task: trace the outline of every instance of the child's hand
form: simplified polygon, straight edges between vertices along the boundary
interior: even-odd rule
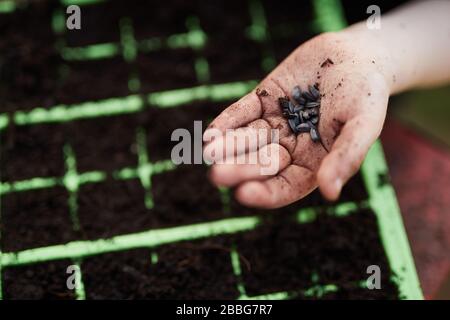
[[[261,128],[280,129],[280,141],[259,148],[264,164],[268,158],[277,165],[277,172],[274,176],[261,175],[261,165],[216,164],[212,166],[211,177],[216,184],[226,186],[237,186],[236,196],[243,204],[268,208],[284,206],[305,196],[318,185],[324,196],[332,200],[338,197],[343,184],[357,171],[369,148],[381,131],[386,112],[389,94],[416,87],[439,85],[450,81],[450,20],[447,15],[450,10],[450,1],[432,0],[414,2],[389,14],[383,14],[380,28],[369,29],[364,21],[337,33],[321,35],[300,46],[252,92],[228,108],[214,120],[210,127],[223,130],[240,128],[235,135],[245,138],[245,131]],[[309,135],[304,133],[296,136],[291,132],[286,119],[282,116],[278,102],[278,98],[290,95],[292,88],[298,84],[303,89],[318,82],[322,96],[318,129],[322,138],[322,143],[313,143]],[[222,136],[211,142],[206,148],[217,149],[224,146],[226,152],[242,159],[249,150],[235,150],[226,145]],[[207,130],[204,137],[207,143],[212,132]],[[279,149],[279,156],[266,151]]]
[[[318,186],[325,197],[331,200],[337,199],[343,185],[359,168],[370,146],[379,135],[385,118],[389,93],[389,84],[383,71],[383,51],[369,49],[368,44],[342,33],[331,33],[321,35],[300,46],[249,94],[222,112],[211,124],[209,128],[216,128],[222,131],[239,128],[238,138],[244,139],[246,130],[262,128],[280,129],[279,144],[273,143],[259,148],[267,158],[267,148],[277,148],[279,153],[276,159],[269,159],[278,164],[277,172],[274,176],[261,175],[259,164],[214,164],[211,169],[211,180],[219,186],[237,186],[236,198],[245,205],[269,208],[284,206],[305,196]],[[287,95],[291,97],[292,88],[298,84],[303,90],[318,82],[321,95],[320,117],[318,129],[323,142],[314,143],[307,132],[296,136],[291,130],[281,111],[278,99]],[[221,137],[212,141],[210,147],[219,148],[224,147],[227,154],[245,154],[248,150],[233,150],[226,146],[225,139]],[[208,137],[208,130],[204,137]]]

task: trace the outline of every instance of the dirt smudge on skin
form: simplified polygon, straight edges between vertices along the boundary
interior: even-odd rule
[[[321,68],[328,67],[335,64],[334,63],[330,58],[328,58],[321,64]]]
[[[256,90],[256,94],[261,97],[261,96],[264,97],[269,96],[269,93],[264,89],[257,88]]]

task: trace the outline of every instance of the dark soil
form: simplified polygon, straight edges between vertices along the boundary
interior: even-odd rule
[[[0,111],[7,111],[15,109],[19,106],[23,109],[40,106],[51,106],[54,102],[51,94],[57,85],[57,77],[58,71],[53,62],[59,60],[57,53],[53,48],[56,39],[52,32],[51,25],[51,16],[55,3],[40,1],[30,3],[28,8],[20,9],[10,14],[0,14],[0,30],[2,30],[2,37],[0,41],[0,95],[2,99],[2,104]]]
[[[313,12],[312,3],[308,1],[302,2],[300,9],[296,0],[283,1],[283,7],[288,8],[297,8],[294,10],[279,10],[280,3],[275,0],[267,0],[263,2],[267,19],[272,42],[272,46],[276,60],[280,62],[286,58],[289,54],[301,44],[317,34],[313,29],[311,21],[313,21]]]
[[[81,7],[82,16],[81,20],[82,24],[81,30],[66,30],[65,39],[69,46],[83,46],[101,43],[112,42],[120,42],[120,33],[119,22],[122,15],[121,11],[124,6],[116,6],[117,1],[113,1],[112,3],[108,2],[92,4]]]
[[[79,204],[78,213],[81,229],[83,236],[89,239],[108,238],[116,235],[146,230],[153,225],[153,212],[145,208],[145,191],[138,180],[118,181],[108,180],[100,183],[83,185],[79,192]]]
[[[141,83],[141,89],[144,93],[162,91],[171,89],[192,87],[198,85],[195,69],[195,52],[191,49],[175,49],[173,50],[166,49],[147,53],[142,53],[138,55],[136,63]]]
[[[233,39],[216,38],[209,41],[203,53],[209,64],[210,72],[210,79],[212,83],[219,83],[262,79],[265,74],[262,68],[262,63],[263,59],[262,52],[262,46],[244,37],[234,36]],[[238,50],[239,54],[231,55],[229,50],[224,49],[224,43],[234,50]]]
[[[63,260],[61,261],[55,261],[40,263],[31,265],[8,267],[2,271],[3,293],[3,299],[10,300],[75,300],[75,295],[74,291],[67,288],[67,278],[71,275],[66,273],[68,267],[73,264],[70,260]]]
[[[179,225],[212,220],[216,220],[228,217],[223,213],[219,190],[213,187],[207,178],[207,172],[206,167],[199,165],[180,166],[175,170],[154,176],[152,180],[153,186],[152,190],[155,206],[159,219],[163,225]]]
[[[84,259],[81,265],[81,269],[83,274],[83,282],[85,286],[86,294],[87,299],[135,299],[139,297],[139,292],[142,285],[147,282],[150,274],[151,262],[150,250],[146,249],[139,249],[122,252],[110,253]]]
[[[136,144],[137,136],[137,128],[138,120],[136,115],[122,115],[82,120],[73,122],[67,125],[68,135],[68,140],[73,148],[77,162],[77,171],[82,172],[97,170],[110,172],[128,167],[136,167],[138,162],[137,148]]]
[[[278,38],[274,37],[272,40],[272,45],[276,61],[279,63],[289,56],[294,50],[304,42],[308,40],[314,36],[314,34],[309,32],[306,30],[304,34],[301,34],[293,37],[287,38]]]
[[[231,40],[238,35],[241,35],[245,33],[247,29],[251,24],[248,1],[244,1],[234,0],[230,1],[212,0],[204,1],[198,0],[194,10],[199,18],[202,29],[208,34],[213,35],[221,35],[225,37],[225,41]],[[234,48],[237,50],[240,48]]]
[[[2,30],[2,36],[0,40],[0,95],[2,99],[0,112],[14,110],[19,108],[24,109],[35,107],[43,107],[53,105],[55,101],[52,94],[57,86],[58,70],[55,62],[60,60],[54,47],[55,39],[51,27],[51,16],[53,5],[42,1],[34,2],[26,9],[20,9],[11,14],[0,14],[0,30]]]
[[[1,217],[2,221],[1,226],[1,250],[4,252],[13,252],[31,248],[47,246],[65,243],[70,241],[76,239],[76,235],[73,231],[69,209],[67,204],[68,196],[66,191],[61,187],[56,187],[49,189],[45,189],[14,193],[3,195],[1,201]]]
[[[313,6],[312,2],[308,1],[303,1],[300,3],[295,0],[287,0],[283,1],[283,7],[280,11],[280,5],[279,1],[275,0],[262,0],[268,24],[271,28],[281,25],[288,25],[303,24],[310,23],[313,19]]]
[[[117,235],[143,231],[154,228],[183,225],[222,219],[239,215],[239,212],[233,212],[231,216],[223,212],[219,191],[211,185],[206,176],[206,168],[201,165],[181,166],[174,170],[152,176],[152,194],[155,208],[149,210],[145,206],[145,191],[139,180],[116,181],[111,179],[103,182],[84,185],[80,188],[78,214],[83,236],[88,239],[108,238]],[[177,188],[172,187],[177,184]]]
[[[109,42],[120,42],[120,22],[122,17],[129,17],[133,23],[134,35],[137,40],[147,39],[153,37],[165,37],[174,34],[187,32],[185,21],[191,11],[185,1],[173,0],[166,1],[164,7],[154,2],[146,0],[128,0],[126,3],[120,0],[111,0],[107,2],[88,5],[82,7],[82,30],[77,30],[67,31],[66,36],[67,43],[71,46],[81,46]]]
[[[204,241],[188,242],[165,246],[156,250],[159,259],[155,265],[151,263],[151,250],[141,249],[118,253],[112,253],[85,259],[82,265],[83,276],[88,299],[232,299],[238,296],[236,281],[232,268],[229,250],[229,246],[224,245],[220,239],[212,239]]]
[[[14,181],[39,177],[55,176],[60,177],[64,175],[65,169],[63,149],[65,138],[65,133],[63,125],[55,124],[47,125],[19,126],[10,126],[7,131],[0,133],[1,142],[0,147],[0,171],[1,181]]]
[[[216,103],[208,102],[195,102],[188,105],[179,107],[162,109],[158,108],[152,108],[146,111],[146,115],[142,115],[142,122],[146,128],[152,128],[147,130],[147,141],[149,157],[152,161],[171,159],[171,150],[179,141],[171,141],[172,132],[176,129],[186,129],[190,132],[192,140],[194,136],[194,121],[202,121],[202,129],[205,130],[210,121],[218,115],[224,109],[232,102],[220,102]]]
[[[123,5],[123,1],[119,0],[114,1],[121,3],[125,8],[125,15],[132,18],[135,37],[138,40],[148,39],[154,37],[161,37],[166,38],[171,35],[185,33],[188,31],[186,25],[186,19],[193,13],[191,1],[177,0],[170,0],[164,3],[164,5],[146,0],[139,0],[127,1],[126,5]]]
[[[377,230],[376,218],[370,210],[362,210],[354,214],[342,218],[338,218],[322,215],[313,223],[303,224],[290,223],[286,220],[278,219],[274,222],[261,225],[258,229],[240,236],[237,241],[238,252],[249,261],[249,268],[243,268],[243,281],[249,296],[282,291],[295,291],[301,288],[309,288],[315,284],[312,277],[313,273],[318,274],[318,284],[335,284],[339,287],[344,286],[367,279],[366,268],[370,265],[380,265],[382,277],[382,286],[385,296],[398,296],[396,289],[389,281],[390,274],[389,267]]]
[[[62,79],[56,95],[57,102],[61,104],[73,104],[88,101],[93,101],[116,97],[121,97],[130,94],[128,87],[128,80],[130,77],[130,66],[120,57],[114,58],[100,59],[85,61],[80,61],[68,62],[66,65],[67,69],[65,74]]]

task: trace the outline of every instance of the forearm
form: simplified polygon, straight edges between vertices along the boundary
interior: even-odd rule
[[[424,87],[442,84],[450,82],[450,1],[440,0],[413,2],[390,13],[381,15],[381,28],[377,30],[368,29],[365,22],[358,23],[343,31],[352,37],[366,39],[368,50],[381,63],[380,70],[385,76],[392,93],[395,93],[416,87]]]

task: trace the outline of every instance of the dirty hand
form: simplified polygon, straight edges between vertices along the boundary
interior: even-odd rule
[[[390,88],[388,73],[384,67],[385,52],[374,44],[342,32],[323,34],[301,45],[250,93],[223,111],[210,125],[207,129],[217,129],[224,133],[228,129],[236,129],[233,139],[245,139],[249,131],[260,129],[279,129],[279,141],[256,146],[247,144],[245,148],[232,147],[225,135],[211,139],[211,130],[206,131],[204,137],[206,148],[223,149],[223,153],[230,156],[225,163],[215,164],[211,167],[210,178],[218,186],[236,187],[236,198],[245,205],[254,207],[273,208],[284,206],[304,197],[318,186],[325,197],[330,200],[337,199],[343,185],[359,168],[369,148],[379,135],[385,118]],[[318,127],[322,142],[313,142],[309,133],[293,134],[280,108],[279,98],[289,96],[292,101],[291,91],[297,84],[303,90],[317,83],[321,96],[320,113]],[[261,163],[251,164],[237,164],[237,158],[248,156],[250,152],[255,152],[262,157],[269,158],[277,164],[276,173],[272,175],[261,175]],[[205,159],[212,161],[218,160],[205,152]]]
[[[369,148],[380,133],[385,117],[389,94],[413,88],[434,86],[450,82],[450,20],[448,14],[450,7],[450,1],[432,0],[413,2],[383,16],[381,28],[372,30],[367,27],[365,22],[358,23],[340,32],[323,34],[300,46],[283,62],[252,92],[222,112],[212,123],[204,135],[206,160],[214,160],[206,149],[219,150],[233,156],[223,164],[214,164],[211,169],[211,180],[221,186],[236,186],[236,198],[245,205],[267,208],[281,207],[302,198],[318,186],[325,197],[331,200],[338,198],[343,184],[357,171]],[[291,91],[297,84],[304,90],[315,83],[319,86],[321,97],[320,113],[318,129],[322,139],[321,143],[314,143],[307,132],[295,136],[282,114],[278,101],[279,97],[291,96]],[[265,145],[258,144],[239,149],[228,143],[222,135],[211,134],[212,131],[223,133],[226,129],[235,129],[233,140],[247,139],[248,133],[260,128],[280,129],[279,140]],[[268,161],[276,164],[276,173],[270,176],[261,174],[263,165]],[[255,155],[261,155],[259,164],[236,164],[237,160],[242,160]],[[217,136],[213,141],[210,136]]]

